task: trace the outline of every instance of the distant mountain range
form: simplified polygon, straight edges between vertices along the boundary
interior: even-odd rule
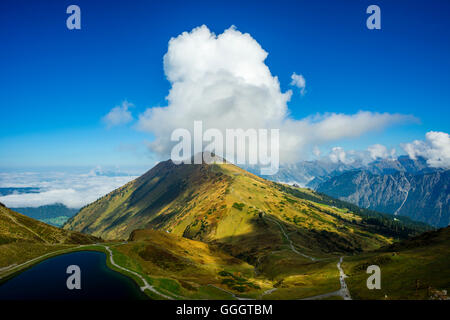
[[[371,162],[367,164],[356,161],[350,164],[338,163],[320,160],[302,162],[294,165],[281,167],[277,175],[266,177],[272,180],[303,185],[336,198],[350,202],[364,208],[397,215],[407,216],[415,220],[425,222],[437,227],[447,226],[450,222],[450,212],[449,171],[429,167],[424,158],[411,159],[407,156],[401,156],[396,159],[384,159]]]
[[[439,171],[441,169],[430,168],[427,164],[425,158],[411,159],[407,156],[401,156],[396,159],[382,159],[367,163],[359,161],[352,162],[351,164],[346,164],[338,163],[338,170],[331,168],[328,174],[317,176],[308,183],[307,186],[314,189],[318,189],[319,185],[329,180],[334,177],[338,176],[345,172],[353,170],[364,170],[374,174],[382,175],[387,174],[392,174],[398,172],[402,172],[414,174],[419,173],[423,173]]]
[[[422,221],[434,226],[441,227],[449,225],[450,221],[450,170],[424,173],[410,173],[401,171],[392,173],[374,174],[366,170],[356,170],[343,173],[320,184],[317,188],[318,191],[337,198],[354,203],[362,207],[393,214],[407,216],[417,221]]]
[[[296,184],[300,186],[315,189],[322,183],[332,178],[350,170],[363,169],[375,174],[381,174],[399,172],[417,173],[420,172],[432,172],[437,170],[427,166],[426,159],[420,158],[414,160],[406,156],[401,156],[396,159],[383,159],[370,162],[365,162],[360,160],[356,160],[348,163],[344,163],[340,161],[334,162],[328,159],[315,160],[311,161],[303,161],[298,163],[286,165],[281,165],[277,174],[268,176],[261,176],[267,179],[274,181],[292,184]],[[259,174],[259,168],[254,167],[245,168],[255,174]]]
[[[280,166],[278,173],[269,176],[261,175],[261,177],[269,180],[291,184],[295,184],[302,187],[308,187],[313,188],[321,182],[326,180],[330,177],[352,169],[359,168],[363,166],[362,162],[357,162],[350,164],[345,164],[341,162],[336,163],[325,160],[316,160],[312,161],[303,161],[298,163],[285,165]],[[259,167],[245,167],[246,170],[255,174],[259,174],[260,170]]]

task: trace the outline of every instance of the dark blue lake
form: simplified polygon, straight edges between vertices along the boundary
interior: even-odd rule
[[[106,264],[106,254],[101,252],[85,251],[70,253],[48,259],[26,270],[4,283],[0,285],[0,300],[106,300],[127,300],[146,299],[146,295],[142,293],[138,285],[131,279],[119,273],[108,268]],[[81,289],[69,290],[66,285],[67,278],[71,275],[66,273],[67,267],[71,265],[78,265],[81,270]]]

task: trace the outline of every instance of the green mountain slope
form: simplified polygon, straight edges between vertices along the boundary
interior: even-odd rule
[[[348,276],[347,283],[353,298],[362,299],[449,299],[448,293],[450,289],[450,226],[436,231],[427,232],[415,237],[394,244],[377,251],[347,258],[344,262],[343,267]],[[381,270],[381,290],[367,290],[366,281],[368,276],[366,272],[368,265],[378,265]]]
[[[77,232],[70,231],[57,228],[38,221],[16,212],[0,204],[0,245],[16,242],[27,242],[51,244],[82,244],[91,243],[97,239],[95,237]]]
[[[7,268],[51,252],[84,244],[88,244],[100,241],[96,237],[72,231],[60,229],[46,224],[13,211],[6,207],[0,203],[0,273],[7,270]]]

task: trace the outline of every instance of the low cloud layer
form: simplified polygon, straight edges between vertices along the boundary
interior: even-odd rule
[[[346,150],[343,148],[338,146],[331,149],[331,150],[325,158],[334,163],[341,163],[349,165],[359,166],[363,166],[368,164],[374,161],[379,160],[388,159],[393,160],[397,159],[396,152],[396,148],[389,149],[385,146],[380,144],[375,144],[370,146],[365,150]]]
[[[405,143],[400,145],[402,148],[411,159],[415,160],[419,157],[424,158],[430,167],[437,168],[450,169],[450,135],[444,132],[439,132],[431,131],[425,134],[425,140],[416,140],[409,143]],[[346,164],[358,162],[362,164],[367,164],[373,161],[383,159],[389,159],[393,160],[397,159],[396,150],[395,148],[389,149],[385,146],[380,144],[375,144],[368,147],[367,150],[360,151],[354,150],[345,150],[341,147],[333,147],[327,156],[327,157],[331,162],[336,163],[340,162]]]
[[[298,120],[291,118],[288,105],[292,95],[292,90],[282,91],[277,77],[272,75],[265,61],[268,54],[250,34],[240,32],[233,26],[219,35],[215,35],[204,25],[189,32],[185,32],[169,41],[168,50],[164,57],[164,71],[171,84],[167,106],[149,108],[139,116],[138,128],[154,135],[155,139],[149,144],[150,150],[162,157],[167,157],[175,143],[169,140],[174,129],[183,128],[192,132],[194,120],[203,120],[203,129],[216,128],[220,130],[241,128],[246,129],[280,129],[280,161],[284,163],[297,161],[307,158],[315,146],[345,138],[355,138],[372,131],[379,130],[391,125],[413,120],[411,116],[363,111],[353,114],[338,114],[332,113],[313,116]],[[296,86],[304,86],[299,75],[294,74]]]
[[[37,172],[11,173],[0,173],[0,187],[36,187],[40,189],[40,193],[34,193],[12,194],[0,197],[0,202],[9,207],[35,207],[57,203],[61,203],[70,208],[79,208],[94,201],[100,197],[125,184],[137,176],[125,175],[121,173],[116,176],[109,172],[106,176],[96,169],[86,173],[47,172],[43,173]]]
[[[418,157],[422,157],[427,160],[427,164],[431,167],[436,167],[441,168],[450,169],[450,135],[444,132],[439,132],[431,131],[426,133],[425,140],[416,140],[410,143],[402,144],[403,149],[407,152],[411,159],[415,159]]]

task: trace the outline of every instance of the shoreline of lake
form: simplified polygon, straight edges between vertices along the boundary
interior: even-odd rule
[[[130,277],[111,268],[107,262],[108,255],[102,250],[90,248],[82,250],[63,253],[38,261],[36,263],[15,272],[7,277],[6,281],[0,284],[0,300],[70,300],[74,299],[81,300],[113,300],[117,299],[122,300],[126,299],[135,300],[148,299],[147,295],[141,291],[139,285]],[[66,268],[70,265],[79,265],[81,270],[81,279],[82,285],[81,290],[69,290],[66,286],[66,280],[71,275],[66,273]]]

